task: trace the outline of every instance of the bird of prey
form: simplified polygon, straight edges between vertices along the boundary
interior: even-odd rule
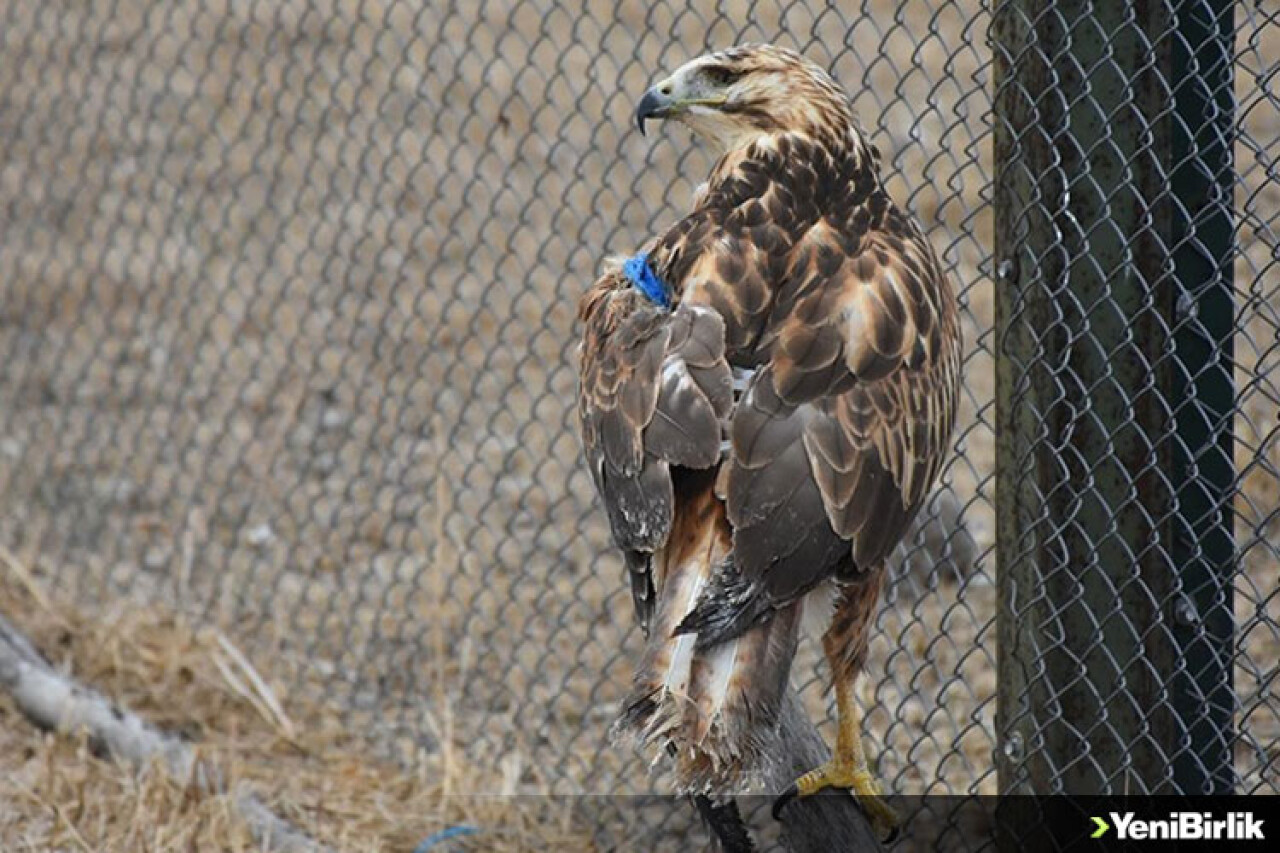
[[[775,803],[775,815],[790,799],[830,787],[850,788],[882,834],[892,834],[896,821],[866,763],[853,685],[864,663],[886,561],[928,493],[947,454],[959,396],[960,334],[954,288],[918,224],[885,194],[876,151],[860,130],[849,97],[824,70],[788,49],[748,44],[695,58],[643,94],[635,115],[642,134],[646,119],[674,119],[714,146],[719,156],[688,213],[626,260],[606,261],[602,275],[581,299],[582,344],[578,404],[584,454],[629,574],[635,610],[648,639],[618,726],[670,755],[682,790],[717,794],[760,760],[775,725],[802,623],[818,622],[837,704],[838,734],[832,760],[798,779]]]

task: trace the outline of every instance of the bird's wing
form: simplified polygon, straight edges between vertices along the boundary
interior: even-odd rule
[[[672,465],[701,469],[714,466],[720,458],[722,427],[732,405],[731,372],[724,358],[724,323],[716,313],[704,307],[682,305],[669,312],[650,303],[615,269],[608,270],[583,297],[578,310],[584,327],[580,366],[579,415],[585,455],[598,491],[607,510],[614,538],[628,559],[637,616],[646,628],[653,606],[653,582],[649,572],[650,555],[665,544],[671,528],[673,507]]]
[[[735,560],[745,580],[760,587],[773,607],[793,599],[833,574],[876,569],[896,544],[930,488],[942,462],[955,415],[959,352],[956,317],[944,293],[950,286],[926,240],[909,221],[891,213],[882,229],[866,233],[854,252],[841,251],[851,243],[818,226],[800,244],[772,315],[785,318],[761,338],[771,357],[755,374],[731,420],[732,453],[722,487],[734,532]]]

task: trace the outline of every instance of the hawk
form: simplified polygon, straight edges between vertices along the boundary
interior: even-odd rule
[[[677,781],[689,793],[717,792],[760,760],[781,705],[802,623],[818,623],[838,709],[838,734],[832,760],[798,779],[775,803],[775,816],[788,800],[830,787],[850,788],[881,833],[892,834],[896,822],[867,766],[854,687],[866,655],[886,561],[924,500],[946,456],[956,415],[961,335],[953,286],[918,224],[885,193],[876,150],[861,133],[849,97],[824,70],[788,49],[749,44],[695,58],[643,94],[635,114],[642,134],[646,119],[674,119],[714,146],[719,156],[686,215],[627,259],[607,261],[602,275],[579,301],[583,327],[578,408],[585,458],[627,567],[636,615],[648,639],[618,726],[672,756]]]

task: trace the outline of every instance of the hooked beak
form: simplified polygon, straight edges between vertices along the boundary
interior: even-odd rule
[[[724,92],[705,91],[705,87],[696,82],[691,85],[678,71],[675,75],[655,85],[646,91],[637,105],[635,113],[635,123],[643,136],[645,131],[645,120],[652,118],[663,119],[679,115],[696,108],[720,109],[728,102]]]
[[[668,85],[668,95],[661,92],[661,85],[649,89],[640,100],[635,111],[635,118],[636,124],[642,136],[645,134],[645,120],[652,118],[664,118],[671,114],[675,104],[669,93],[670,89]]]

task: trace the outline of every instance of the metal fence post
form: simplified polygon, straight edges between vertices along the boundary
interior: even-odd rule
[[[1197,0],[1178,4],[1178,36],[1173,43],[1173,68],[1187,71],[1175,78],[1171,189],[1177,203],[1172,224],[1176,285],[1174,349],[1176,356],[1169,397],[1175,422],[1171,479],[1177,486],[1169,549],[1182,586],[1173,633],[1185,665],[1175,674],[1173,702],[1176,712],[1187,724],[1188,747],[1174,755],[1174,782],[1180,791],[1191,793],[1229,793],[1235,788],[1233,759],[1235,697],[1232,674],[1235,650],[1233,592],[1236,557],[1233,537],[1235,476],[1232,454],[1236,401],[1233,381],[1235,316],[1233,295],[1234,235],[1234,0]]]
[[[1061,0],[1008,0],[993,9],[995,152],[998,645],[997,764],[1002,791],[1169,792],[1229,776],[1232,546],[1230,522],[1230,306],[1231,54],[1229,0],[1125,4]]]

